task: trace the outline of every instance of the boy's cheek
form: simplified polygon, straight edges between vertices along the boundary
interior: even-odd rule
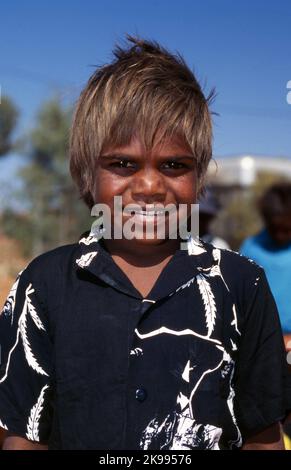
[[[114,196],[123,195],[123,193],[126,189],[127,185],[119,179],[111,177],[109,177],[105,174],[99,177],[96,181],[95,185],[94,196],[95,203],[105,203],[113,207],[113,201]]]
[[[198,180],[196,176],[196,172],[192,172],[184,176],[185,177],[172,182],[171,188],[176,195],[176,199],[181,203],[192,204],[196,203],[199,186]]]

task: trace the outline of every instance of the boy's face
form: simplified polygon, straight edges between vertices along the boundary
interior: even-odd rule
[[[159,212],[153,216],[151,211],[172,204],[178,209],[180,204],[187,205],[186,213],[184,212],[184,218],[190,215],[190,205],[196,203],[197,189],[197,178],[195,160],[190,150],[179,140],[164,141],[147,152],[138,137],[134,137],[128,145],[115,148],[108,148],[102,153],[97,162],[95,192],[95,203],[107,204],[113,215],[114,196],[122,196],[122,209],[129,204],[140,207],[143,211],[135,214],[135,219],[142,235],[137,242],[144,244],[153,244],[160,243],[161,239],[157,236],[150,239],[146,236],[145,222],[149,222],[153,226],[157,226],[159,222]],[[123,213],[122,220],[123,226],[132,215]],[[166,233],[165,240],[167,237],[167,224],[171,215],[163,214],[163,220],[166,220]]]
[[[283,215],[274,216],[269,220],[267,224],[267,228],[271,237],[279,246],[283,246],[291,243],[291,213],[287,213]]]

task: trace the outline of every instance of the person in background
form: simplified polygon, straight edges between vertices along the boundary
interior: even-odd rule
[[[203,241],[211,244],[217,248],[224,249],[230,249],[228,243],[223,239],[219,237],[214,235],[211,230],[211,224],[216,217],[220,209],[220,206],[216,198],[210,188],[207,188],[204,193],[199,200],[199,236]]]
[[[291,283],[291,183],[281,182],[273,185],[266,191],[259,202],[259,210],[264,222],[264,228],[257,234],[246,239],[243,243],[240,249],[240,253],[253,260],[264,268],[273,294],[276,301],[287,348],[291,349]]]
[[[248,238],[244,241],[240,249],[241,253],[261,265],[264,269],[277,305],[284,337],[285,347],[289,357],[291,349],[291,255],[291,183],[287,182],[281,182],[273,185],[266,191],[259,202],[259,210],[264,222],[265,227],[256,235]],[[291,413],[284,422],[284,436],[285,446],[287,450],[291,450]],[[289,371],[291,375],[291,366],[289,362]]]

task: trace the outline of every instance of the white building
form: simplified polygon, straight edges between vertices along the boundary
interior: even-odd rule
[[[247,155],[239,155],[241,156],[217,158],[210,163],[208,170],[208,181],[215,186],[224,186],[245,187],[254,183],[257,174],[261,172],[265,172],[291,179],[291,158],[255,156]]]

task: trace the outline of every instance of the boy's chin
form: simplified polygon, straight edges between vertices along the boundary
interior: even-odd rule
[[[153,246],[165,243],[166,242],[170,239],[166,238],[155,238],[151,239],[144,237],[146,238],[134,238],[128,242],[134,242],[134,243],[146,246]]]
[[[150,238],[145,235],[143,236],[137,236],[131,239],[125,241],[129,244],[135,244],[136,246],[145,247],[155,246],[163,244],[169,242],[170,238],[166,236],[162,237],[155,236],[155,237]],[[170,240],[173,242],[174,242],[174,240]]]

